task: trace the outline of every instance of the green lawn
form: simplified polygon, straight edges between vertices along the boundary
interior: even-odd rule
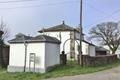
[[[120,60],[117,60],[115,63],[106,65],[99,66],[93,67],[81,67],[77,65],[72,62],[73,63],[69,62],[69,64],[65,66],[59,65],[55,66],[53,70],[49,72],[44,74],[36,73],[37,74],[31,73],[9,73],[5,70],[7,69],[0,69],[0,80],[39,80],[47,78],[59,77],[64,76],[78,75],[81,74],[91,73],[103,70],[109,69],[120,65]]]

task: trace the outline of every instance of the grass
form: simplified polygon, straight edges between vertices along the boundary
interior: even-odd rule
[[[82,74],[91,73],[100,71],[108,69],[119,66],[120,64],[120,60],[115,61],[117,62],[111,64],[99,66],[93,67],[81,67],[77,65],[73,62],[69,62],[66,66],[58,65],[57,65],[53,68],[54,69],[48,72],[43,74],[37,73],[36,74],[32,73],[9,73],[5,70],[7,69],[0,69],[0,80],[40,80],[48,78],[58,77],[65,76],[70,76]]]

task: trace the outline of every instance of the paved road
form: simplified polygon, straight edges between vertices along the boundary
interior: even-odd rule
[[[69,76],[57,78],[46,79],[49,80],[120,80],[120,66],[112,69],[107,70],[94,73],[82,75],[73,76]]]

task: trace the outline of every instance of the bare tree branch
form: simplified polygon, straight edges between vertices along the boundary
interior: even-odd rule
[[[10,35],[10,30],[7,26],[3,21],[4,20],[1,20],[0,27],[0,31],[3,31],[4,33],[2,36],[2,38],[3,40],[8,38]]]
[[[120,27],[118,23],[114,22],[109,22],[105,23],[102,23],[97,25],[90,30],[90,34],[91,34],[90,38],[93,39],[97,39],[102,41],[102,44],[104,44],[108,46],[112,52],[114,54],[119,46],[120,44],[120,31],[119,27]]]

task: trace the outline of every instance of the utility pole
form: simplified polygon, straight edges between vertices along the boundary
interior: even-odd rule
[[[79,52],[79,65],[83,66],[82,65],[82,9],[83,5],[82,7],[83,2],[84,1],[80,0],[80,31],[79,29],[80,33],[80,39]]]

